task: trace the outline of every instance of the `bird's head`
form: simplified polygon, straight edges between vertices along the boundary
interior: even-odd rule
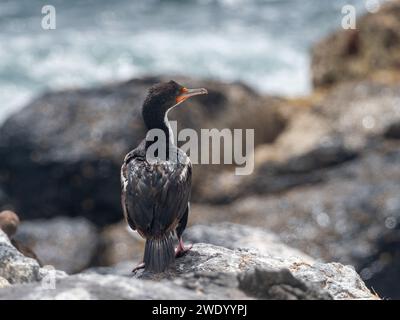
[[[207,94],[207,90],[203,88],[195,89],[189,89],[171,80],[172,81],[157,84],[151,87],[145,100],[143,106],[143,113],[164,114],[170,109],[185,101],[187,99],[193,96]]]

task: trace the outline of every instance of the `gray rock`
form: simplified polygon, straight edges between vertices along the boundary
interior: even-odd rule
[[[400,123],[400,88],[398,84],[388,85],[372,81],[357,82],[342,84],[333,89],[313,108],[294,112],[293,116],[288,118],[286,128],[272,144],[267,144],[257,147],[255,153],[255,168],[253,174],[246,176],[236,176],[233,171],[226,171],[220,174],[212,176],[204,186],[197,198],[201,202],[217,204],[225,204],[248,195],[261,194],[276,194],[306,185],[325,182],[329,178],[325,173],[331,168],[356,159],[372,144],[381,143],[385,138],[398,139]]]
[[[331,127],[343,137],[345,145],[353,149],[362,151],[367,147],[369,140],[376,138],[381,138],[391,134],[395,138],[396,127],[400,122],[400,88],[399,84],[387,85],[378,82],[368,81],[357,82],[342,84],[330,92],[317,108],[317,111],[330,122]]]
[[[26,257],[21,254],[11,243],[9,239],[5,233],[0,229],[0,277],[4,278],[12,284],[36,281],[40,279],[39,272],[40,267],[38,263],[34,260]]]
[[[400,88],[398,83],[389,85],[378,81],[365,80],[338,85],[312,107],[295,112],[292,118],[288,119],[286,128],[273,144],[258,146],[255,155],[255,172],[249,176],[234,176],[234,172],[224,172],[215,176],[208,183],[203,194],[203,202],[215,204],[231,204],[227,206],[194,205],[191,221],[195,223],[230,221],[267,228],[280,235],[287,244],[298,248],[314,257],[355,265],[367,283],[384,296],[396,298],[400,297],[399,291],[393,280],[399,278],[400,253],[399,249],[399,206],[396,197],[400,180],[398,168],[400,164],[398,136],[400,124]]]
[[[99,266],[112,266],[124,261],[139,261],[143,256],[145,240],[135,231],[132,230],[128,225],[126,221],[122,221],[119,223],[110,225],[104,228],[101,231],[99,235],[100,241],[99,248],[95,258],[95,264]]]
[[[126,277],[111,275],[87,274],[78,274],[57,281],[55,289],[44,289],[39,285],[35,284],[23,285],[0,290],[0,299],[47,300],[95,300],[102,299],[107,300],[124,299],[128,300],[137,299],[182,299],[183,296],[189,299],[201,299],[202,297],[191,291],[172,284],[167,285],[150,281],[139,280]]]
[[[98,249],[98,237],[96,228],[87,220],[83,218],[75,218],[60,217],[48,220],[39,220],[23,222],[19,228],[15,239],[24,245],[31,247],[43,265],[53,265],[56,269],[65,271],[68,273],[76,273],[88,267],[92,261]]]
[[[335,299],[374,299],[375,297],[367,288],[353,268],[336,263],[321,263],[306,261],[299,257],[287,255],[284,259],[279,255],[265,255],[254,249],[239,249],[233,250],[208,244],[196,243],[186,256],[176,261],[176,270],[165,274],[156,276],[140,271],[135,275],[136,278],[161,280],[169,279],[186,287],[190,287],[200,291],[213,293],[212,289],[200,285],[192,284],[197,282],[208,283],[208,279],[218,274],[235,274],[240,280],[244,273],[249,272],[248,276],[257,278],[259,274],[253,270],[258,269],[265,277],[266,283],[272,277],[281,277],[280,285],[285,286],[277,294],[287,293],[286,298],[292,298],[297,291],[297,298],[318,298],[317,290],[321,296],[326,298],[330,295]],[[132,262],[124,262],[115,267],[101,268],[95,268],[87,271],[88,273],[115,274],[128,276],[131,272],[133,266]],[[243,282],[248,290],[249,295],[253,291],[250,280]],[[193,277],[200,279],[206,274],[212,274],[206,279],[193,281]],[[257,297],[266,297],[267,293],[253,294]],[[291,287],[295,291],[290,291],[286,286]],[[292,277],[298,279],[293,282]],[[280,294],[274,298],[281,298]]]
[[[41,268],[36,260],[26,257],[13,246],[5,233],[0,229],[0,272],[1,286],[6,286],[9,284],[15,285],[24,283],[42,281],[42,280],[50,277],[56,280],[67,276],[64,272],[58,271],[51,267]]]
[[[285,257],[298,257],[307,262],[315,262],[314,259],[300,251],[287,246],[275,235],[260,228],[230,223],[218,223],[220,224],[202,225],[197,225],[187,228],[184,234],[184,239],[185,243],[196,243],[203,242],[231,249],[248,248],[258,250],[261,254]],[[133,269],[134,264],[139,262],[142,259],[144,250],[144,239],[126,225],[126,221],[107,227],[101,232],[101,243],[95,260],[96,272],[107,273],[107,266],[113,266],[114,274],[130,274],[123,262],[128,261],[132,261],[127,268]]]
[[[184,236],[187,242],[197,243],[201,242],[223,247],[230,249],[236,249],[243,248],[257,250],[263,255],[278,256],[284,258],[290,258],[295,257],[300,259],[305,262],[312,263],[316,261],[313,258],[296,249],[291,248],[284,244],[282,242],[275,234],[268,232],[264,229],[231,223],[218,223],[220,224],[202,225],[196,225],[189,228],[185,231]]]
[[[328,300],[332,299],[331,295],[312,284],[307,285],[306,283],[294,277],[290,271],[285,269],[278,271],[272,271],[256,269],[252,272],[248,272],[239,276],[239,287],[245,292],[252,296],[262,299],[296,300]]]
[[[382,141],[374,147],[370,147],[357,158],[339,166],[326,169],[317,173],[325,178],[319,184],[298,187],[280,195],[262,195],[245,197],[225,206],[192,205],[191,223],[231,221],[268,229],[279,235],[283,242],[289,246],[297,248],[313,257],[327,261],[334,261],[354,265],[366,281],[370,285],[380,294],[392,298],[399,297],[395,279],[399,279],[399,222],[400,204],[398,197],[400,178],[400,155],[398,142]]]
[[[255,151],[255,164],[254,171],[251,175],[243,176],[238,176],[232,171],[226,171],[210,178],[196,198],[208,203],[219,204],[225,204],[248,195],[261,194],[277,194],[300,186],[322,182],[326,178],[321,172],[330,168],[355,159],[360,151],[349,143],[346,137],[333,124],[332,119],[313,109],[299,110],[287,119],[287,125],[285,129],[272,144],[266,144],[258,146]]]
[[[360,298],[373,298],[373,296],[365,286],[362,281],[352,267],[329,263],[327,264],[318,263],[310,264],[297,257],[283,258],[276,256],[271,256],[261,255],[257,250],[245,249],[232,250],[207,244],[196,244],[190,253],[182,259],[177,261],[177,272],[185,274],[191,272],[232,272],[238,274],[242,272],[251,271],[257,268],[271,271],[275,271],[288,270],[299,280],[317,285],[322,292],[328,292],[333,298],[337,299]],[[283,274],[282,279],[288,279]]]
[[[9,281],[2,277],[0,277],[0,288],[4,288],[10,286],[10,285]]]
[[[247,249],[233,250],[206,244],[196,244],[186,256],[177,260],[176,271],[152,277],[148,275],[143,279],[145,273],[139,272],[135,277],[128,276],[131,265],[125,262],[126,276],[122,275],[120,266],[118,272],[113,268],[102,268],[101,274],[94,269],[85,273],[58,279],[54,290],[46,290],[38,284],[22,285],[4,289],[0,289],[0,299],[183,299],[249,299],[253,298],[272,299],[376,299],[366,287],[352,268],[338,264],[309,264],[298,258],[290,258],[284,259],[276,257],[261,255],[258,251]]]

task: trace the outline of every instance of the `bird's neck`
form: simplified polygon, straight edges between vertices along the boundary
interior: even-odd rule
[[[166,142],[167,140],[169,144],[174,145],[174,133],[168,118],[168,114],[169,110],[165,113],[164,117],[164,121],[163,122],[166,129],[162,130],[166,133]]]
[[[168,146],[175,145],[174,141],[174,137],[173,130],[169,121],[168,116],[168,110],[165,112],[144,112],[143,117],[145,124],[148,130],[146,138],[148,137],[150,131],[154,129],[162,130],[165,136],[165,141]],[[152,139],[147,139],[146,145],[147,147],[155,143],[155,141],[151,141]],[[155,134],[158,136],[158,133]]]

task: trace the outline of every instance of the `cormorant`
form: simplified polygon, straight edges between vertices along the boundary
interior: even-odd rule
[[[144,267],[146,271],[162,272],[168,269],[174,262],[175,258],[185,254],[191,247],[185,247],[182,238],[183,231],[185,230],[190,209],[190,199],[192,166],[188,156],[174,144],[173,132],[168,120],[168,112],[173,108],[190,97],[197,95],[207,94],[207,90],[203,88],[197,89],[188,89],[173,81],[157,84],[150,88],[142,108],[142,116],[148,131],[145,138],[138,147],[127,154],[124,160],[121,170],[122,204],[124,215],[130,227],[146,239],[143,263],[136,267],[133,271]],[[158,129],[165,134],[164,153],[160,150],[153,156],[149,155],[149,149],[155,142],[150,137],[151,129]],[[173,238],[175,234],[180,242],[174,253]]]

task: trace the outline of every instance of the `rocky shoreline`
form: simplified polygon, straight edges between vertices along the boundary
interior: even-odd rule
[[[72,299],[141,298],[240,299],[361,299],[400,298],[400,291],[397,284],[400,279],[400,200],[400,68],[396,58],[400,53],[400,1],[392,1],[379,12],[362,18],[358,29],[339,31],[314,46],[312,68],[315,90],[309,97],[293,99],[260,95],[243,84],[174,77],[180,83],[209,89],[210,95],[187,102],[187,106],[170,115],[177,120],[180,128],[252,128],[256,131],[255,170],[251,176],[235,176],[231,165],[198,165],[194,167],[191,224],[186,236],[195,245],[192,252],[177,262],[178,273],[159,282],[130,276],[129,270],[140,258],[144,243],[121,222],[119,169],[123,156],[142,139],[144,130],[139,111],[148,86],[167,77],[148,77],[94,88],[47,93],[31,102],[22,110],[8,119],[0,129],[0,210],[12,210],[18,213],[22,222],[12,240],[34,251],[43,265],[54,265],[57,270],[56,290],[41,290],[41,282],[50,272],[31,259],[23,256],[0,230],[0,288],[0,299],[68,298]]]
[[[42,268],[32,259],[23,257],[9,242],[4,233],[0,230],[0,285],[0,299],[183,299],[249,299],[322,299],[326,300],[337,299],[380,299],[370,292],[352,267],[334,263],[320,263],[307,256],[276,241],[273,235],[269,235],[263,231],[248,227],[244,233],[242,225],[225,224],[210,226],[197,226],[187,232],[198,240],[203,239],[209,240],[213,231],[218,234],[217,242],[222,240],[221,232],[232,235],[232,230],[241,230],[242,234],[237,235],[236,241],[231,237],[222,239],[229,242],[230,247],[242,247],[233,249],[204,243],[196,243],[191,251],[184,257],[177,260],[175,271],[157,276],[141,273],[131,276],[132,262],[124,262],[113,267],[91,268],[75,275],[68,275],[60,271]],[[262,244],[264,248],[243,248],[241,242],[245,233],[252,238],[256,232],[263,232]]]

